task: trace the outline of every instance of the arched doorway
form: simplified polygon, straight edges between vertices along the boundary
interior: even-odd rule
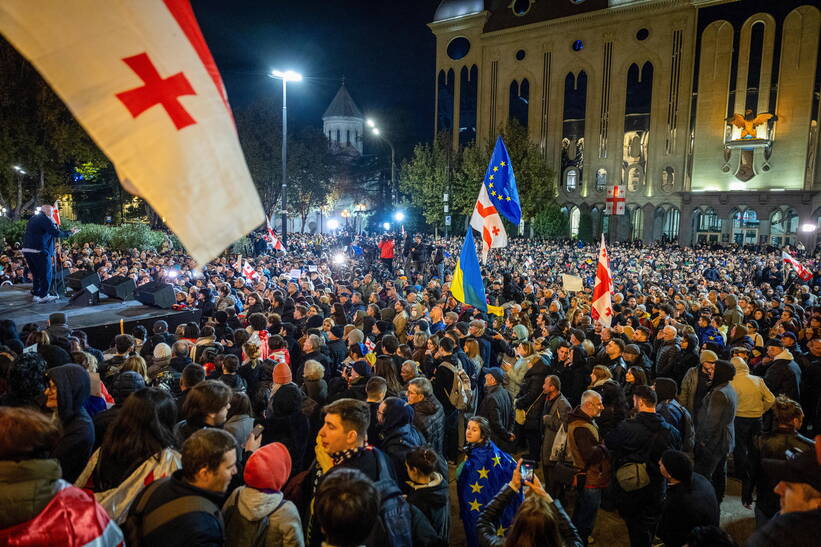
[[[770,216],[770,226],[771,241],[772,245],[779,247],[795,243],[798,229],[799,217],[797,212],[791,208],[780,208],[773,211]]]
[[[695,209],[693,213],[693,232],[695,235],[695,242],[698,244],[712,244],[717,243],[721,240],[722,219],[718,216],[713,208],[709,207],[703,210],[699,208]]]
[[[631,241],[635,241],[643,239],[644,213],[642,208],[637,206],[630,211],[630,233],[629,237]]]
[[[670,242],[678,240],[680,223],[680,211],[675,207],[670,206],[664,213],[661,236],[664,241],[670,241]]]
[[[577,238],[579,234],[579,228],[581,216],[581,212],[579,208],[574,206],[570,209],[569,216],[569,229],[571,238]]]
[[[741,245],[756,245],[758,241],[758,232],[759,222],[757,214],[755,210],[747,208],[743,210],[734,209],[731,215],[732,229],[733,231],[732,236],[735,243]]]

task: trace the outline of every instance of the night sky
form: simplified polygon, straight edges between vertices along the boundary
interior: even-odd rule
[[[292,69],[302,73],[306,80],[288,86],[289,126],[296,128],[312,125],[322,127],[321,116],[338,90],[342,75],[354,99],[366,115],[373,115],[390,135],[402,155],[416,142],[431,140],[433,129],[435,54],[435,40],[427,25],[432,19],[439,0],[420,0],[385,2],[374,0],[323,0],[319,1],[251,0],[191,0],[205,37],[223,77],[233,108],[238,109],[268,95],[281,106],[281,82],[266,77],[272,68]],[[369,140],[366,144],[366,151],[380,152],[379,144]]]

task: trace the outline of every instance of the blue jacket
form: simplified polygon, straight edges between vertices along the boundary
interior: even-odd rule
[[[49,217],[41,213],[37,213],[28,222],[23,242],[23,248],[37,250],[50,255],[54,254],[55,238],[59,237],[63,238],[71,235],[70,233],[59,229]]]

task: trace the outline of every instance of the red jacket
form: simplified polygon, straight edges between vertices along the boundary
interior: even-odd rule
[[[378,246],[380,250],[380,259],[393,259],[395,255],[394,254],[395,241],[391,239],[390,239],[379,242]]]

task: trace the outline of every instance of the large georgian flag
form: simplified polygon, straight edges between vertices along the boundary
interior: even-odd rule
[[[611,293],[613,289],[613,284],[610,267],[608,254],[606,249],[604,235],[602,234],[601,244],[598,259],[595,283],[592,298],[591,315],[593,319],[599,321],[603,327],[609,328],[611,326],[613,311],[611,300]]]
[[[265,216],[242,153],[222,80],[202,35],[188,0],[2,0],[0,7],[0,32],[35,66],[114,165],[126,190],[144,197],[180,239],[195,260],[202,265],[264,221]]]

